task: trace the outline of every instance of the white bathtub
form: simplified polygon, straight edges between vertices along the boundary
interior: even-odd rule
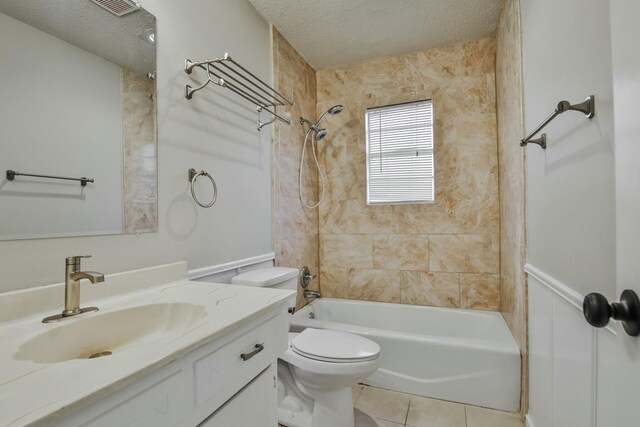
[[[363,382],[378,387],[430,397],[509,411],[519,410],[520,384],[520,357],[519,350],[500,313],[490,312],[323,298],[315,301],[296,312],[292,317],[291,331],[298,331],[310,327],[348,331],[367,337],[378,343],[381,347],[380,368]]]

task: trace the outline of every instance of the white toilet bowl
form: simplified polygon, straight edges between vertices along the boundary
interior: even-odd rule
[[[298,334],[289,334],[289,349],[281,357],[278,363],[279,391],[279,423],[291,427],[354,427],[354,412],[351,386],[367,377],[377,369],[380,349],[376,343],[363,337],[345,332],[313,329],[309,328]]]
[[[344,332],[308,328],[298,334],[289,334],[289,348],[278,360],[278,398],[279,402],[278,415],[280,424],[290,427],[354,427],[354,412],[351,385],[363,380],[377,369],[380,348],[378,344],[361,336]],[[299,270],[281,267],[272,267],[245,272],[232,278],[232,284],[297,290]]]

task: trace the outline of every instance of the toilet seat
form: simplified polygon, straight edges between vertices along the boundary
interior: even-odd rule
[[[308,328],[296,335],[290,341],[290,347],[293,352],[303,357],[324,362],[341,363],[351,363],[364,362],[374,360],[379,358],[380,348],[378,344],[364,337],[346,332],[330,330]]]

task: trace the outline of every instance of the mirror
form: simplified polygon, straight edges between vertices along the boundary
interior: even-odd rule
[[[157,158],[155,85],[156,51],[155,43],[156,27],[155,17],[131,0],[1,0],[0,5],[0,160],[0,171],[4,179],[0,183],[0,240],[148,232],[157,231]],[[114,13],[128,12],[121,17]]]

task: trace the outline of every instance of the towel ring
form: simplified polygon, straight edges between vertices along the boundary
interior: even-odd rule
[[[211,175],[207,172],[203,170],[197,172],[192,167],[189,171],[189,177],[191,194],[195,202],[200,206],[204,208],[208,208],[212,206],[215,202],[217,198],[217,186],[215,181]],[[194,186],[196,181],[199,176],[205,176],[209,178],[212,184],[214,190],[212,199],[210,203],[204,204],[198,200],[196,195]]]

